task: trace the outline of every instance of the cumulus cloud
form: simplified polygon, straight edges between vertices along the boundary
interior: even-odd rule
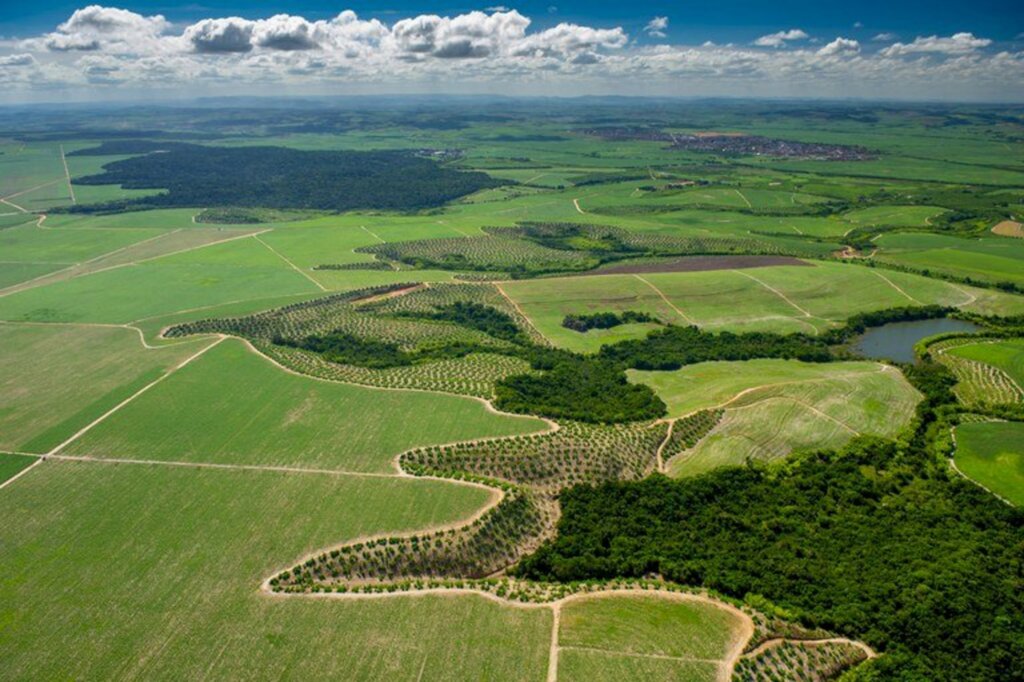
[[[36,60],[31,54],[25,53],[15,54],[0,57],[0,68],[32,66],[32,65],[36,64]]]
[[[667,29],[669,22],[667,16],[656,16],[648,22],[644,29],[647,34],[653,37],[663,38],[666,37],[665,29]]]
[[[1024,92],[1024,52],[988,50],[992,42],[965,32],[947,37],[933,36],[866,52],[858,41],[844,36],[814,46],[804,32],[795,28],[760,37],[749,46],[706,42],[702,45],[632,42],[622,27],[596,27],[565,22],[534,31],[529,16],[501,7],[450,16],[427,14],[385,22],[346,10],[331,19],[313,21],[287,13],[262,18],[210,17],[187,26],[171,26],[164,18],[93,5],[76,11],[50,33],[0,44],[0,82],[13,94],[81,87],[95,97],[99,87],[196,92],[249,92],[270,84],[300,91],[390,91],[443,81],[466,91],[535,92],[549,94],[582,94],[586,93],[891,96],[970,94],[986,88],[1002,99],[1006,92]],[[642,35],[667,34],[668,18],[655,16],[642,28]],[[927,55],[928,59],[893,59],[913,54]]]
[[[895,43],[882,51],[883,56],[890,57],[896,57],[910,54],[927,53],[935,53],[949,55],[962,55],[969,54],[992,44],[991,39],[978,38],[968,32],[961,32],[948,37],[931,36],[927,37],[917,37],[912,43]]]
[[[31,49],[40,47],[57,52],[80,51],[96,51],[102,48],[113,51],[129,52],[153,47],[170,28],[170,23],[161,15],[145,16],[123,9],[91,5],[76,11],[53,32],[38,39],[26,41],[25,46]]]
[[[848,55],[860,53],[860,44],[857,40],[838,37],[837,38],[818,50],[817,54],[824,56]]]
[[[217,19],[205,19],[190,26],[184,31],[184,37],[192,46],[196,52],[213,54],[222,53],[234,53],[247,52],[252,49],[252,37],[255,22],[236,17]]]
[[[756,39],[753,44],[762,47],[782,47],[789,41],[803,40],[809,37],[807,33],[800,29],[791,29],[787,31],[780,31],[775,33],[762,36]]]
[[[875,35],[872,39],[873,42],[891,42],[899,38],[898,34],[890,32],[883,32]]]

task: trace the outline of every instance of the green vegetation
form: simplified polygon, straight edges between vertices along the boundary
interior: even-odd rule
[[[772,472],[749,468],[724,469],[681,482],[655,476],[639,482],[575,488],[562,496],[563,514],[555,540],[521,563],[518,573],[530,578],[567,580],[660,573],[681,583],[700,584],[733,595],[760,594],[799,614],[806,622],[861,637],[890,653],[879,665],[887,677],[902,674],[937,680],[1002,679],[1023,674],[1024,641],[1013,623],[1024,611],[1013,556],[1020,541],[1019,516],[971,484],[946,477],[921,478],[909,474],[908,464],[899,463],[895,446],[878,441],[866,441],[840,455],[823,453],[798,459],[792,466]],[[965,648],[979,653],[964,657]],[[965,550],[984,546],[985,552]]]
[[[611,312],[577,315],[567,315],[562,322],[562,326],[584,334],[591,329],[608,329],[625,324],[636,323],[653,323],[658,321],[648,313],[628,310],[618,314]]]
[[[281,147],[260,146],[231,148],[182,144],[159,153],[133,157],[105,164],[103,174],[75,178],[75,184],[102,185],[117,184],[129,189],[166,189],[167,193],[113,203],[74,207],[79,212],[123,210],[133,207],[214,206],[259,207],[279,209],[315,209],[337,211],[360,209],[410,210],[435,206],[482,189],[503,184],[481,173],[457,171],[407,152],[303,151]]]
[[[435,481],[86,463],[46,462],[1,492],[0,511],[5,519],[0,588],[0,617],[6,625],[0,647],[6,675],[16,679],[73,677],[108,679],[134,675],[159,681],[192,677],[229,680],[264,676],[315,677],[333,669],[354,680],[373,680],[392,675],[462,679],[482,673],[495,680],[542,679],[546,667],[551,618],[548,611],[509,608],[477,597],[430,596],[421,599],[350,601],[270,598],[257,589],[261,582],[284,563],[318,547],[377,533],[406,531],[468,517],[488,499],[485,491]]]
[[[1024,507],[1024,422],[986,422],[965,423],[957,426],[955,432],[956,442],[955,463],[964,474],[1015,505]]]
[[[104,457],[120,456],[144,459],[215,462],[250,465],[296,466],[371,472],[393,472],[393,456],[414,446],[531,433],[544,427],[540,421],[493,414],[476,400],[417,392],[384,391],[315,380],[286,373],[247,349],[241,342],[228,339],[104,421],[70,446],[68,453]]]
[[[35,457],[0,452],[0,485],[39,460]]]

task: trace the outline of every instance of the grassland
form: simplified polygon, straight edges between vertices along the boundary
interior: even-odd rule
[[[1019,386],[1024,387],[1024,340],[1014,339],[974,344],[966,344],[950,349],[949,353],[959,357],[991,365],[1003,371]]]
[[[669,419],[684,417],[710,408],[725,409],[716,426],[696,444],[675,456],[669,463],[669,472],[675,476],[691,476],[722,465],[739,464],[748,459],[775,460],[799,449],[840,446],[859,434],[893,437],[909,422],[920,396],[895,369],[868,362],[812,364],[783,360],[754,360],[742,362],[709,362],[688,366],[673,372],[629,372],[630,380],[649,384],[669,407]]]
[[[394,472],[393,457],[413,447],[467,440],[512,436],[545,430],[543,421],[493,414],[478,400],[421,392],[385,391],[329,382],[290,374],[250,350],[241,341],[231,340],[222,343],[107,419],[63,451],[73,455],[223,463],[227,464],[291,466],[378,473]]]
[[[955,462],[961,472],[1016,506],[1024,506],[1024,422],[976,422],[962,424],[955,428],[956,445]]]

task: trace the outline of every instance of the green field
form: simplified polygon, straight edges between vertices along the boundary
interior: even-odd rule
[[[25,455],[20,455],[0,452],[0,485],[37,461],[37,458]]]
[[[96,273],[12,294],[0,299],[0,319],[38,321],[125,323],[139,318],[241,300],[317,291],[314,284],[255,239],[247,238],[142,263]]]
[[[0,324],[0,426],[0,449],[45,453],[175,365],[202,348],[209,340],[193,340],[154,350],[144,348],[134,330],[112,327],[87,327],[67,325],[40,325]]]
[[[673,324],[694,324],[712,331],[764,331],[817,333],[857,313],[908,305],[939,304],[1013,314],[1024,310],[1024,298],[990,291],[980,291],[915,275],[846,264],[815,262],[812,267],[778,266],[740,270],[728,270],[537,279],[502,283],[503,287],[535,325],[550,340],[560,346],[583,351],[596,350],[605,341],[600,333],[581,334],[560,326],[565,315],[612,311],[638,310]],[[650,329],[649,325],[631,329],[613,328],[604,334],[613,338],[638,338]]]
[[[962,424],[955,428],[956,444],[955,461],[957,466],[963,473],[1018,507],[1024,504],[1024,422],[978,422]]]
[[[811,364],[785,360],[754,360],[743,362],[703,362],[672,372],[629,372],[630,380],[650,385],[669,407],[669,418],[679,418],[708,408],[725,408],[721,420],[702,440],[669,461],[669,472],[675,476],[692,476],[719,466],[741,464],[748,459],[775,460],[797,450],[825,447],[840,447],[856,435],[896,436],[909,422],[920,396],[895,369],[869,362]]]
[[[975,344],[961,345],[947,351],[956,356],[990,365],[1001,370],[1020,387],[1024,388],[1024,340],[1016,339],[1011,339]]]
[[[329,104],[281,108],[210,102],[198,107],[45,107],[7,112],[11,129],[0,145],[0,367],[0,486],[0,552],[0,678],[7,680],[508,680],[709,682],[727,679],[752,622],[735,610],[691,595],[690,587],[743,600],[753,592],[876,648],[885,658],[866,677],[953,680],[1019,678],[1018,602],[992,595],[1013,588],[1004,560],[969,581],[945,571],[983,564],[1013,511],[949,474],[943,442],[955,421],[955,464],[965,475],[1018,506],[1024,495],[1024,429],[1006,419],[1024,398],[1024,346],[1015,316],[1024,315],[1024,274],[1024,242],[988,232],[1000,219],[1022,220],[1024,115],[1013,105],[654,101],[629,105],[616,98],[523,100],[467,97],[456,102]],[[125,211],[97,204],[164,192],[67,181],[101,172],[104,165],[151,152],[163,141],[229,147],[277,147],[313,151],[411,151],[437,159],[444,173],[473,169],[510,182],[449,201],[394,202],[423,195],[416,177],[372,188],[387,210],[332,212],[310,209],[311,192],[348,199],[301,166],[268,178],[281,209],[270,210],[226,172],[198,187],[185,163],[175,169],[182,208]],[[674,371],[625,371],[636,385],[609,354],[576,358],[674,324],[708,331],[822,334],[860,313],[930,304],[1012,319],[988,320],[987,337],[943,339],[914,370],[865,361],[804,362],[771,358],[770,343],[812,346],[804,340],[736,340],[747,361],[700,362]],[[665,137],[712,131],[863,148],[871,156],[692,150]],[[605,489],[624,492],[583,520],[604,532],[548,576],[519,572],[542,543],[570,542],[585,497]],[[767,682],[793,679],[792,667],[828,664],[788,643],[744,662]],[[559,581],[655,578],[687,580],[679,592],[567,594],[593,585]],[[912,532],[925,517],[939,535],[949,519],[952,563],[917,566]],[[644,312],[654,320],[579,332],[562,326],[566,315]],[[793,257],[803,261],[714,261],[720,270],[667,272],[669,259],[722,254]],[[529,414],[571,414],[560,406],[615,404],[620,390],[642,406],[547,421]],[[676,541],[622,553],[623,543],[662,533]],[[774,637],[795,625],[782,610],[757,636]],[[868,528],[893,528],[891,547],[861,542]],[[104,142],[121,148],[113,156],[62,156]],[[505,414],[470,396],[501,396],[523,414]],[[615,530],[618,501],[646,522]],[[383,595],[429,579],[440,594]],[[684,539],[669,531],[706,512],[708,522]],[[958,381],[952,393],[928,383],[947,367]],[[853,447],[831,455],[785,459],[793,453],[842,448],[859,436]],[[907,569],[898,580],[878,578],[894,561]],[[637,274],[597,274],[628,262]],[[348,293],[397,283],[420,284],[372,292]],[[255,343],[206,332],[231,329]],[[806,679],[838,679],[819,666]]]
[[[415,446],[533,433],[547,428],[541,420],[493,414],[478,400],[421,392],[370,389],[289,374],[237,340],[227,340],[114,414],[65,450],[66,454],[111,457],[253,465],[294,466],[364,472],[394,473],[393,457]]]
[[[918,233],[884,235],[875,241],[881,249],[877,259],[921,269],[989,282],[1012,282],[1024,285],[1024,241],[994,237],[967,239],[942,235]]]
[[[343,669],[345,679],[465,679],[479,676],[496,680],[542,679],[547,665],[551,620],[550,610],[509,608],[478,597],[447,596],[354,601],[272,597],[258,591],[261,581],[307,552],[368,534],[416,529],[467,517],[487,500],[485,491],[443,482],[248,471],[200,470],[176,467],[47,461],[1,492],[0,511],[4,520],[4,552],[0,553],[0,622],[4,623],[0,646],[6,679],[186,679],[312,678]]]

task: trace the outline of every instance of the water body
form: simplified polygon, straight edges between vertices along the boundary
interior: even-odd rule
[[[982,328],[970,322],[948,318],[938,318],[925,320],[894,322],[872,328],[854,339],[851,345],[853,351],[868,358],[888,360],[910,364],[916,360],[913,349],[915,344],[922,339],[933,335],[951,332],[976,332]]]

